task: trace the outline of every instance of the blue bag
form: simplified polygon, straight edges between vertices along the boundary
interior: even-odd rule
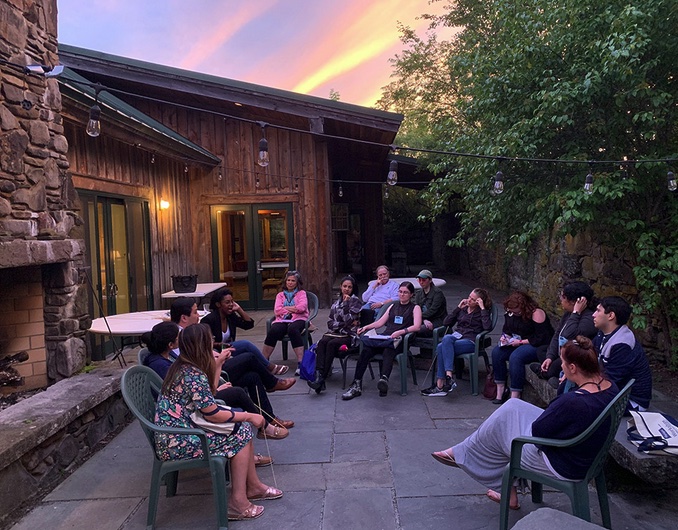
[[[317,344],[312,344],[309,349],[305,350],[303,355],[302,360],[299,366],[300,374],[300,378],[309,381],[315,381],[316,353],[316,348]]]

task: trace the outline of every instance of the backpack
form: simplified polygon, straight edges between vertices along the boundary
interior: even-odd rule
[[[317,344],[312,344],[309,348],[305,350],[300,364],[299,365],[300,374],[300,378],[309,381],[315,381],[316,353],[316,348]]]

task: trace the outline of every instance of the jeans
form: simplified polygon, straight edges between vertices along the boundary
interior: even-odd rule
[[[475,342],[469,339],[456,339],[453,335],[449,334],[443,337],[442,341],[438,346],[436,350],[437,358],[437,378],[444,379],[447,371],[454,371],[454,361],[456,356],[460,354],[471,353],[475,352]]]
[[[529,344],[525,344],[515,348],[510,346],[496,346],[492,352],[492,362],[496,384],[505,384],[507,379],[507,373],[510,377],[510,391],[522,392],[525,382],[525,365],[534,362],[538,362],[537,352],[537,348]],[[507,372],[506,364],[507,360],[509,364]]]
[[[231,343],[231,347],[236,348],[232,355],[235,356],[249,352],[254,354],[261,363],[266,367],[269,367],[270,361],[264,357],[260,350],[252,342],[245,340],[239,340]]]

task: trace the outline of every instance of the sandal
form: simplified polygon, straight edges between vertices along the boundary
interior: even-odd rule
[[[272,374],[277,376],[286,374],[289,370],[289,366],[285,365],[280,365],[274,364],[272,369],[271,372]]]
[[[489,489],[486,494],[487,497],[494,502],[499,503],[501,502],[501,494],[491,489]],[[521,506],[520,505],[520,504],[513,505],[509,504],[509,509],[514,510],[519,510]]]
[[[259,430],[257,434],[257,439],[263,439],[280,440],[286,438],[289,434],[289,430],[283,427],[277,426],[279,425],[274,425],[274,431],[272,434],[268,434],[263,430]]]
[[[269,456],[264,456],[259,453],[258,453],[254,455],[254,461],[255,467],[264,467],[272,465],[273,461],[273,459]]]
[[[249,519],[255,519],[261,516],[264,511],[264,507],[259,505],[250,504],[250,506],[242,512],[228,512],[228,521],[237,521]]]
[[[283,492],[280,490],[272,487],[268,487],[264,493],[260,495],[253,497],[248,497],[249,500],[254,501],[272,500],[281,498],[283,496]]]
[[[436,452],[431,453],[431,455],[434,459],[443,464],[449,466],[459,468],[459,466],[456,462],[453,456],[448,453],[446,449],[442,451]]]

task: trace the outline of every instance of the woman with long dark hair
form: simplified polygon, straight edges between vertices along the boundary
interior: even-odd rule
[[[283,491],[266,485],[260,481],[256,473],[252,440],[253,435],[252,426],[263,429],[264,419],[262,415],[223,409],[216,405],[214,395],[218,385],[220,369],[224,359],[223,354],[215,359],[212,348],[213,342],[209,327],[201,324],[193,324],[184,329],[179,338],[180,355],[167,372],[156,407],[155,424],[163,426],[193,428],[190,415],[198,410],[208,421],[215,423],[235,423],[233,431],[228,435],[206,431],[210,454],[224,456],[231,460],[231,493],[229,497],[229,520],[253,519],[261,516],[265,508],[250,501],[282,498]],[[156,448],[159,458],[166,460],[192,458],[203,450],[198,438],[190,435],[172,435],[156,434]]]
[[[352,347],[356,345],[359,339],[357,333],[362,302],[358,295],[358,288],[354,277],[349,275],[341,279],[341,292],[337,301],[331,306],[328,321],[328,332],[323,335],[316,347],[316,367],[315,380],[307,382],[308,386],[315,390],[319,395],[325,388],[325,381],[331,371],[333,361],[342,346]]]

